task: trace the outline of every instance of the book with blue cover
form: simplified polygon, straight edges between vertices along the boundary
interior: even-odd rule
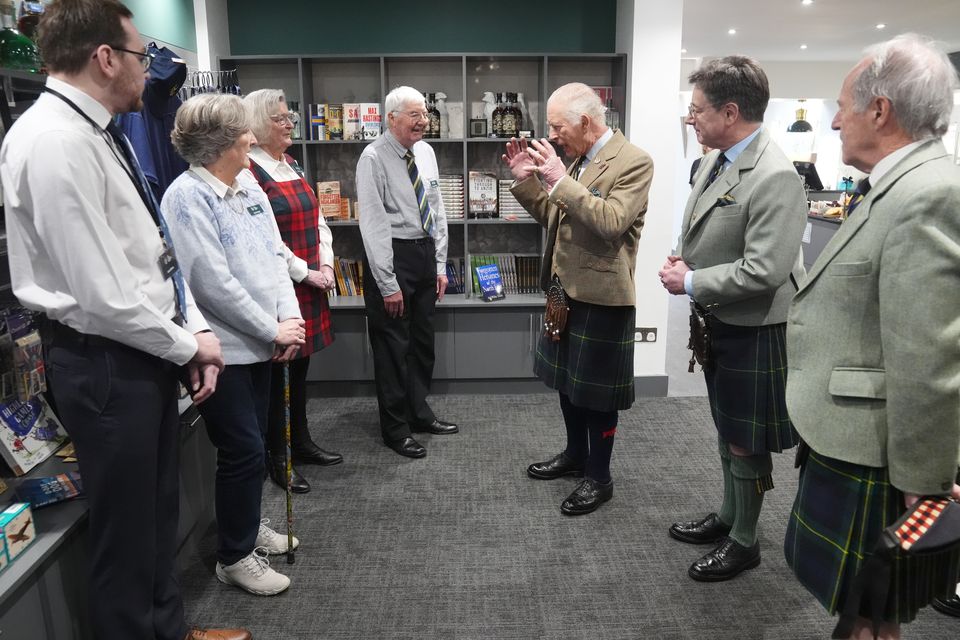
[[[499,269],[496,264],[488,264],[484,265],[478,265],[475,269],[477,276],[480,292],[484,301],[494,301],[504,299],[505,297],[503,282]]]

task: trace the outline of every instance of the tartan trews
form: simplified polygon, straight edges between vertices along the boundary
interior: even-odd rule
[[[567,395],[574,405],[598,411],[627,410],[634,402],[634,378],[633,374],[635,319],[635,307],[596,305],[568,299],[570,308],[566,330],[558,343],[541,335],[534,363],[534,374],[549,387]]]
[[[785,324],[758,326],[736,326],[723,323],[710,317],[712,365],[704,371],[711,409],[719,437],[726,442],[743,448],[754,454],[783,451],[797,445],[798,438],[787,413],[785,399],[786,371]]]
[[[842,609],[860,567],[872,553],[883,529],[896,521],[905,510],[902,493],[890,484],[887,469],[863,466],[830,458],[811,451],[801,471],[798,491],[788,522],[784,546],[786,560],[800,582],[832,614]],[[949,597],[956,589],[960,567],[960,553],[955,552],[928,559],[915,558],[907,563],[897,551],[892,564],[888,599],[884,614],[884,621],[902,623],[913,621],[919,609],[938,597]],[[870,618],[870,612],[861,609],[861,615]]]

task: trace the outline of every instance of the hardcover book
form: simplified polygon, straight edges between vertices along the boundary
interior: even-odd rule
[[[83,487],[80,474],[77,470],[52,476],[23,479],[16,491],[18,498],[24,502],[30,503],[32,507],[36,508],[72,499],[83,495]]]
[[[344,140],[358,140],[363,139],[362,134],[360,114],[360,104],[356,103],[345,103],[343,106],[343,127],[342,132]]]
[[[341,215],[341,208],[340,185],[339,181],[323,181],[316,184],[316,193],[319,205],[320,215],[326,219],[339,219]]]
[[[21,401],[27,401],[32,397],[46,390],[44,362],[42,344],[39,332],[34,330],[14,341],[13,356],[17,397]]]
[[[497,217],[497,179],[496,174],[477,171],[469,171],[469,217],[474,218],[486,218]]]
[[[360,103],[360,109],[362,136],[363,140],[370,140],[378,138],[381,132],[381,112],[379,103]]]
[[[503,283],[500,272],[496,264],[477,265],[476,270],[480,290],[483,300],[488,302],[497,300],[504,299],[505,295]]]
[[[16,400],[6,403],[0,403],[0,454],[17,476],[21,476],[54,453],[66,441],[66,435],[60,422],[42,396],[37,396],[26,402]]]
[[[308,105],[309,113],[309,139],[317,141],[327,139],[326,134],[326,109],[327,105],[322,103],[316,103]]]
[[[344,139],[343,132],[343,104],[328,104],[326,110],[327,139],[332,140],[340,140]]]

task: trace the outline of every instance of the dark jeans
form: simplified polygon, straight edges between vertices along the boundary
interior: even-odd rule
[[[436,301],[436,280],[437,276],[434,244],[431,238],[414,241],[393,240],[394,270],[404,301],[404,314],[398,318],[387,317],[382,296],[374,280],[370,277],[364,289],[364,298],[368,319],[368,330],[373,356],[381,429],[384,441],[395,441],[411,435],[411,426],[428,425],[436,419],[426,400],[432,380],[434,361],[434,334],[433,319]],[[368,261],[364,258],[364,273],[370,273]]]
[[[217,449],[217,465],[215,495],[218,530],[217,560],[224,566],[233,564],[253,552],[260,522],[260,508],[265,466],[264,436],[266,432],[271,370],[271,361],[244,365],[228,365],[218,378],[216,392],[198,407],[207,427],[209,438]]]
[[[55,322],[45,327],[47,381],[63,423],[76,448],[89,509],[90,581],[89,599],[95,638],[102,640],[142,638],[182,640],[187,633],[179,588],[174,576],[179,504],[179,419],[177,403],[177,367],[171,363],[104,338],[86,336]]]

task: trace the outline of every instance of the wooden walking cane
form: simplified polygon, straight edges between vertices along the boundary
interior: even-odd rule
[[[284,405],[285,427],[285,458],[286,492],[287,538],[287,564],[293,564],[295,560],[293,545],[293,521],[292,498],[292,462],[291,439],[290,398],[289,364],[284,362]]]

